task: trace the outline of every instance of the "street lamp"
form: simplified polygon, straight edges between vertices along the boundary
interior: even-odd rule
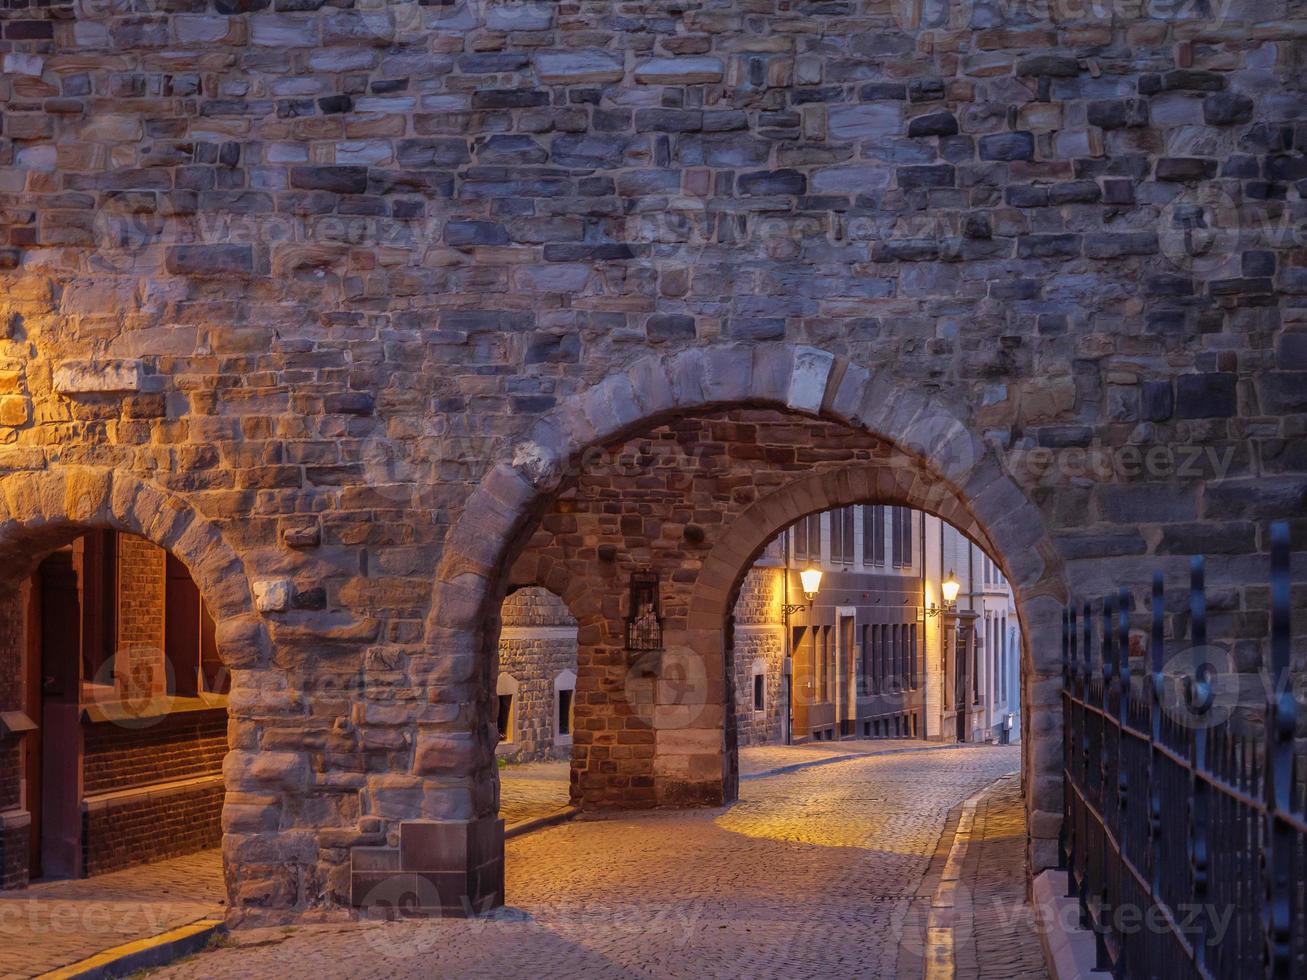
[[[926,610],[926,615],[932,617],[939,615],[940,611],[947,612],[955,611],[956,600],[960,590],[960,583],[951,569],[947,577],[943,580],[940,587],[943,604],[942,609],[933,603]]]
[[[800,572],[800,578],[803,590],[809,606],[813,603],[819,591],[822,574],[821,569],[811,566]],[[785,604],[784,609],[786,617],[804,609],[805,604]]]

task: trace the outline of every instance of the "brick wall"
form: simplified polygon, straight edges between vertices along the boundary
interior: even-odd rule
[[[85,875],[93,875],[218,846],[222,841],[221,818],[224,790],[221,785],[205,785],[163,795],[138,798],[106,806],[93,807],[83,812],[83,870]]]
[[[517,761],[571,758],[571,744],[556,745],[556,715],[555,678],[564,671],[577,672],[576,622],[559,597],[540,587],[519,590],[506,598],[501,611],[502,630],[499,648],[499,669],[501,674],[511,674],[520,687],[515,698],[514,736],[512,742],[500,742],[499,754]]]
[[[30,825],[6,825],[0,821],[0,890],[23,887],[29,880],[29,866],[30,852],[29,845]]]
[[[164,620],[165,614],[166,552],[140,537],[120,533],[116,536],[117,558],[117,639],[114,675],[116,688],[121,695],[139,698],[160,694],[166,689]]]
[[[110,722],[87,724],[84,729],[84,793],[90,795],[220,772],[227,749],[227,717],[225,708],[195,712],[180,712],[165,717],[149,727],[139,728],[121,726]]]
[[[693,650],[669,672],[704,670],[706,685],[693,678],[655,688],[648,679],[651,668],[663,672],[666,658],[684,658],[684,644],[648,658],[625,648],[631,572],[648,571],[657,575],[666,636],[686,630],[695,581],[716,536],[755,501],[802,476],[884,458],[883,442],[830,422],[759,409],[736,409],[680,418],[616,446],[591,461],[546,513],[511,574],[515,584],[540,583],[564,595],[580,623],[574,759],[581,798],[591,804],[632,806],[719,801],[723,791],[721,747],[725,712],[738,721],[736,679],[743,658],[751,664],[756,648],[735,651],[723,675],[720,662],[695,664]],[[695,751],[665,752],[656,760],[655,698],[679,699],[684,694],[693,700],[663,713],[670,741],[684,745],[695,739]],[[757,595],[745,599],[747,608],[762,609]],[[716,692],[706,704],[698,700],[704,691]]]

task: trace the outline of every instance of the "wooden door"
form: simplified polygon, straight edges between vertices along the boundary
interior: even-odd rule
[[[29,877],[33,879],[41,877],[42,817],[42,662],[41,649],[42,619],[40,574],[34,574],[28,582],[25,627],[24,711],[38,726],[24,737],[24,773],[26,788],[26,804],[31,820],[29,835],[30,852],[29,861]]]

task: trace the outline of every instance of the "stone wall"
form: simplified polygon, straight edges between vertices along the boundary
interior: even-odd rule
[[[785,628],[782,610],[782,570],[774,567],[754,566],[746,575],[734,608],[734,626],[732,656],[737,743],[740,747],[773,743],[783,740],[786,708],[784,689]],[[764,686],[764,710],[756,711],[754,705],[754,675],[760,660],[763,668]]]
[[[750,4],[460,3],[295,9],[215,0],[186,5],[5,5],[0,53],[0,551],[14,575],[76,525],[132,527],[189,562],[215,615],[234,690],[227,851],[234,909],[280,909],[347,901],[349,848],[386,842],[403,819],[467,819],[494,812],[491,620],[499,608],[496,569],[510,561],[531,507],[545,508],[551,453],[661,424],[672,409],[740,402],[788,406],[871,430],[933,457],[990,530],[1017,592],[1027,639],[1026,784],[1032,799],[1056,800],[1056,671],[1057,601],[1130,585],[1142,610],[1153,567],[1179,580],[1189,554],[1214,550],[1208,580],[1230,603],[1213,625],[1249,671],[1263,656],[1265,526],[1307,508],[1307,269],[1296,227],[1304,195],[1302,34],[1287,0],[1234,0],[1205,16],[1183,3],[1144,9],[1010,5]],[[723,358],[774,365],[804,348],[830,358],[814,402],[809,369],[718,385]],[[1058,806],[1033,820],[1041,865],[1053,857]]]
[[[519,687],[514,699],[514,728],[512,740],[499,744],[497,753],[516,762],[571,759],[571,737],[558,738],[556,683],[561,674],[575,676],[577,665],[576,622],[558,596],[539,588],[524,588],[506,597],[501,611],[502,627],[499,646],[499,673],[513,676]]]

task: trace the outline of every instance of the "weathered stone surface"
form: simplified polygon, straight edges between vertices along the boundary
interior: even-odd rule
[[[67,395],[139,392],[143,389],[146,371],[142,360],[123,360],[95,359],[66,361],[57,365],[54,372],[54,388],[56,392]]]
[[[601,50],[541,51],[533,56],[537,76],[543,84],[590,84],[620,81],[624,75],[624,68],[620,58]]]
[[[1014,132],[982,137],[979,144],[981,159],[1006,161],[1031,160],[1034,156],[1034,143],[1033,134],[1026,132]]]
[[[673,85],[717,82],[721,80],[723,75],[723,65],[720,59],[711,57],[684,56],[673,58],[653,58],[638,64],[635,70],[635,80],[645,84],[658,84]]]
[[[958,133],[958,124],[954,115],[949,111],[930,113],[912,118],[909,123],[908,130],[908,136],[949,136]]]
[[[1204,120],[1210,125],[1233,125],[1247,122],[1253,117],[1254,103],[1250,97],[1236,93],[1222,92],[1207,96],[1203,102],[1203,110]]]
[[[828,124],[829,134],[836,139],[853,140],[900,135],[902,131],[901,108],[896,104],[884,102],[834,106],[828,112]]]

